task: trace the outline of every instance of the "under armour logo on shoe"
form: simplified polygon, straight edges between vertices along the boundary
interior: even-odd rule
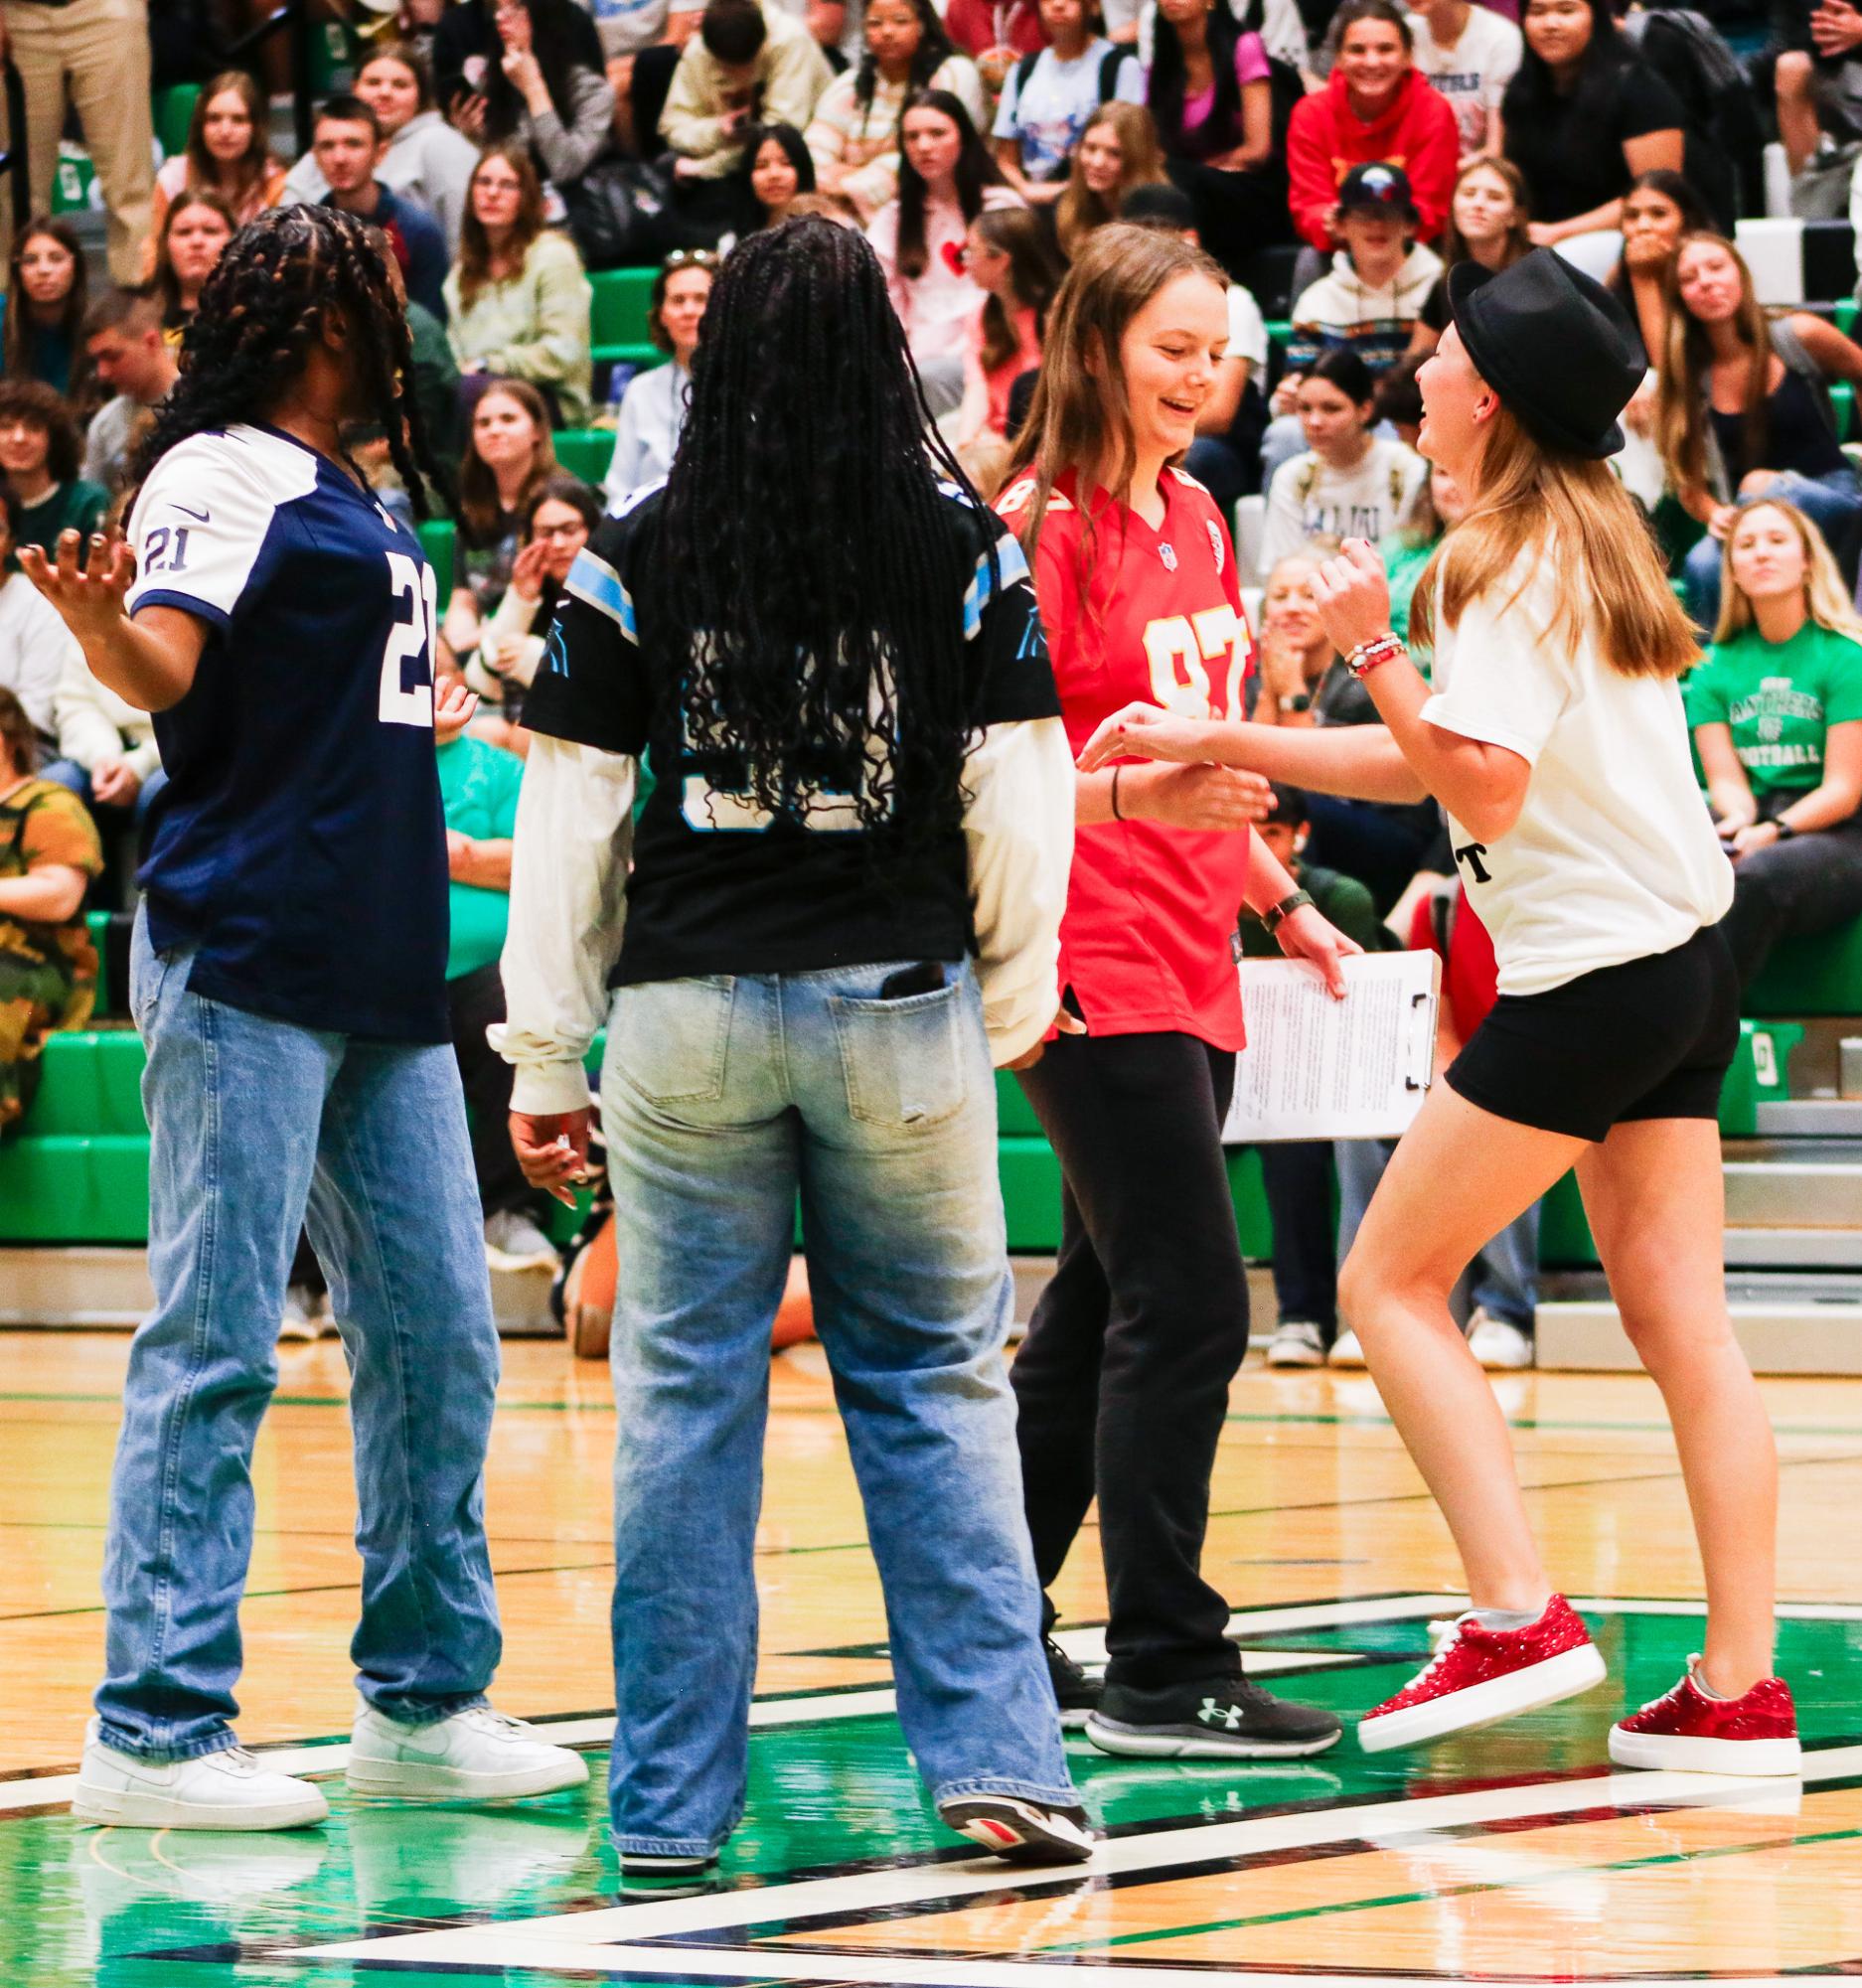
[[[1232,1732],[1240,1729],[1243,1719],[1242,1708],[1231,1703],[1227,1704],[1212,1696],[1204,1698],[1197,1716],[1200,1722],[1213,1726],[1219,1725]]]

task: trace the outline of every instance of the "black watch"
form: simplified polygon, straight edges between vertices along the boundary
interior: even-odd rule
[[[1276,933],[1287,918],[1300,909],[1313,905],[1314,900],[1309,892],[1304,889],[1298,889],[1262,913],[1262,924],[1270,935]]]
[[[1794,827],[1786,821],[1781,818],[1774,818],[1772,825],[1775,829],[1778,841],[1782,841],[1792,839],[1797,833]]]

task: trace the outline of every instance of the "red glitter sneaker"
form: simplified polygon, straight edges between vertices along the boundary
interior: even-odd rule
[[[1438,1639],[1434,1658],[1403,1690],[1364,1716],[1356,1729],[1361,1750],[1372,1753],[1427,1743],[1449,1734],[1480,1728],[1540,1708],[1592,1688],[1605,1677],[1605,1665],[1584,1624],[1562,1596],[1554,1596],[1537,1621],[1517,1631],[1484,1628],[1472,1611],[1445,1623],[1430,1624]]]
[[[1690,1657],[1686,1675],[1672,1690],[1611,1728],[1608,1754],[1614,1763],[1634,1767],[1787,1778],[1800,1774],[1802,1759],[1789,1685],[1777,1676],[1764,1679],[1736,1701],[1709,1696],[1696,1683],[1699,1655]]]

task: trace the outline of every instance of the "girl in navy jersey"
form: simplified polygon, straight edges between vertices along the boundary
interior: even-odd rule
[[[1049,1641],[1049,1667],[1064,1716],[1109,1753],[1164,1756],[1311,1755],[1336,1743],[1340,1725],[1329,1713],[1274,1699],[1247,1681],[1225,1632],[1229,1607],[1199,1572],[1211,1471],[1231,1382],[1248,1345],[1247,1296],[1220,1137],[1244,1032],[1232,939],[1243,903],[1263,913],[1288,954],[1316,961],[1340,993],[1339,957],[1359,950],[1321,917],[1249,828],[1270,803],[1259,783],[1220,768],[1118,766],[1078,778],[1076,845],[1061,936],[1060,987],[1086,1033],[1059,1036],[1020,1080],[1061,1161],[1064,1182],[1061,1254],[1013,1369],[1028,1520],[1043,1589],[1055,1579],[1096,1494],[1110,1603],[1104,1694]],[[1178,237],[1118,224],[1093,233],[1054,303],[1041,375],[1009,484],[997,504],[1027,546],[1069,735],[1076,748],[1134,691],[1187,717],[1241,715],[1253,657],[1227,528],[1206,490],[1170,464],[1190,445],[1227,343],[1227,280],[1218,266]]]
[[[34,553],[25,570],[67,621],[97,678],[154,718],[168,784],[153,814],[131,964],[131,1004],[148,1051],[143,1093],[151,1127],[150,1265],[157,1302],[130,1349],[105,1564],[106,1665],[73,1809],[78,1820],[142,1827],[270,1829],[321,1821],[327,1805],[317,1788],[264,1767],[235,1743],[238,1612],[252,1540],[251,1449],[277,1373],[273,1345],[300,1223],[328,1271],[351,1369],[363,1579],[351,1786],[370,1795],[452,1800],[545,1793],[586,1779],[584,1763],[485,1706],[501,1643],[482,1518],[483,1469],[498,1368],[474,1178],[446,1006],[447,857],[435,759],[434,583],[415,537],[381,509],[339,439],[348,421],[380,422],[409,491],[419,496],[409,344],[377,236],[334,209],[271,211],[242,230],[210,278],[144,456],[127,547],[62,535],[55,567]],[[439,713],[463,723],[469,699]]]
[[[1611,1728],[1609,1757],[1624,1765],[1788,1776],[1800,1762],[1791,1693],[1772,1672],[1778,1461],[1764,1406],[1726,1313],[1718,1100],[1739,1033],[1737,978],[1720,922],[1733,898],[1732,874],[1695,786],[1677,679],[1699,655],[1630,500],[1607,465],[1643,367],[1627,316],[1603,287],[1542,248],[1495,275],[1470,262],[1450,272],[1451,326],[1422,372],[1422,450],[1467,492],[1469,507],[1415,589],[1410,627],[1435,653],[1427,682],[1389,628],[1389,589],[1373,550],[1359,539],[1317,575],[1314,592],[1330,637],[1374,700],[1383,724],[1311,730],[1180,721],[1153,707],[1112,713],[1084,755],[1218,761],[1379,799],[1441,801],[1466,891],[1495,944],[1498,996],[1397,1147],[1340,1276],[1339,1291],[1388,1409],[1455,1535],[1474,1606],[1442,1630],[1434,1660],[1358,1725],[1366,1751],[1419,1744],[1567,1698],[1602,1681],[1605,1665],[1580,1616],[1551,1587],[1532,1535],[1502,1415],[1448,1307],[1449,1295],[1475,1251],[1573,1167],[1624,1326],[1667,1402],[1701,1550],[1708,1602],[1705,1647],[1673,1689]]]

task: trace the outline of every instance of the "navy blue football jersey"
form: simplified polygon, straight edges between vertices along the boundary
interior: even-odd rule
[[[169,786],[157,801],[141,881],[156,949],[194,948],[190,988],[209,998],[319,1030],[393,1040],[447,1040],[448,867],[433,730],[434,579],[417,540],[335,463],[274,429],[245,425],[189,438],[161,458],[136,501],[128,531],[138,563],[127,611],[162,603],[206,622],[209,635],[190,692],[153,721]]]
[[[657,485],[602,522],[573,565],[544,656],[525,702],[525,725],[543,733],[649,760],[657,781],[638,821],[616,985],[711,974],[795,973],[899,959],[956,962],[974,947],[966,841],[957,829],[879,877],[847,788],[858,775],[863,743],[826,755],[821,779],[798,787],[793,811],[771,819],[750,793],[712,786],[687,740],[675,659],[690,645],[689,630],[651,640],[663,607],[657,541],[663,492]],[[949,488],[943,522],[952,538],[950,614],[963,633],[969,727],[1057,716],[1060,707],[1025,557],[1002,521]]]

